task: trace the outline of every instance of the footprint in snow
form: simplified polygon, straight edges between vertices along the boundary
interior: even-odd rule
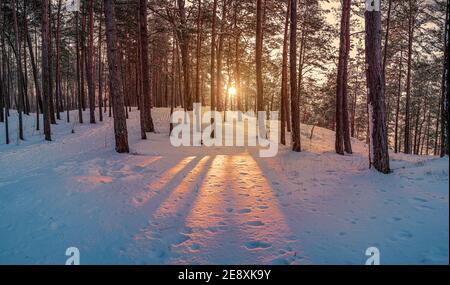
[[[402,218],[398,217],[393,217],[389,219],[389,221],[394,222],[398,222],[402,220]]]
[[[411,198],[415,201],[419,201],[418,202],[424,203],[428,202],[428,200],[423,198],[417,197],[413,197],[415,198]]]
[[[175,242],[172,244],[176,245],[180,245],[189,240],[190,240],[190,237],[184,234],[181,234],[179,238],[177,238]]]
[[[193,244],[192,244],[190,248],[192,249],[190,250],[196,251],[200,249],[200,245],[196,243],[195,243]]]
[[[396,234],[395,235],[396,238],[404,240],[411,239],[413,236],[413,234],[408,231],[404,230],[403,230],[401,231],[400,231]]]
[[[252,212],[251,211],[251,209],[247,208],[243,209],[238,210],[239,215],[240,214],[244,214]]]
[[[264,249],[268,248],[272,246],[270,243],[263,242],[261,241],[252,241],[244,244],[245,247],[250,250]]]
[[[269,262],[269,265],[290,265],[291,263],[290,261],[285,258],[277,258]]]
[[[266,225],[262,222],[258,220],[254,221],[250,221],[245,223],[248,225],[257,227],[261,226],[263,226]]]

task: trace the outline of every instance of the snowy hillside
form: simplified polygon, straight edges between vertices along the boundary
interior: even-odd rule
[[[25,117],[25,142],[16,143],[15,129],[17,124],[12,116],[10,145],[4,145],[4,123],[0,124],[0,264],[64,264],[66,248],[74,246],[80,249],[81,264],[365,264],[365,250],[372,245],[380,249],[382,264],[449,264],[449,159],[391,154],[392,175],[383,175],[368,169],[367,149],[366,144],[353,140],[355,155],[342,157],[334,153],[334,132],[315,127],[311,140],[311,126],[302,126],[304,152],[297,154],[282,146],[275,158],[259,158],[256,148],[221,148],[191,147],[175,148],[170,145],[168,134],[169,109],[155,109],[153,113],[157,134],[150,134],[147,141],[140,141],[138,111],[131,112],[128,122],[131,155],[118,155],[114,150],[112,123],[109,119],[96,125],[59,123],[53,130],[54,143],[43,142],[42,134],[34,130],[34,116]],[[73,111],[71,121],[77,120]]]

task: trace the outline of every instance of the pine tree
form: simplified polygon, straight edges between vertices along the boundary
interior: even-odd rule
[[[44,128],[45,140],[51,141],[51,131],[50,126],[51,122],[51,118],[49,104],[50,106],[50,100],[49,95],[51,91],[50,79],[50,58],[49,54],[50,44],[50,35],[49,12],[49,0],[44,0],[42,6],[42,76],[43,102],[43,106]]]
[[[388,146],[387,137],[385,104],[384,83],[382,71],[381,40],[381,12],[376,9],[371,10],[367,9],[365,12],[365,27],[366,69],[369,122],[370,150],[370,162],[378,171],[386,174],[390,172]]]
[[[120,56],[117,43],[118,41],[114,5],[113,0],[104,0],[104,7],[107,45],[107,49],[109,72],[109,87],[110,95],[114,112],[113,111],[114,121],[114,129],[116,146],[115,148],[118,153],[127,153],[129,152],[127,127],[124,106],[124,99],[122,85],[122,80],[120,60],[119,56]]]
[[[293,151],[297,152],[301,152],[300,124],[300,113],[299,98],[297,90],[297,28],[297,0],[291,0],[290,29],[290,83],[291,93],[292,127],[292,145]]]
[[[348,61],[350,49],[350,18],[351,0],[344,0],[342,8],[341,28],[340,39],[340,46],[339,57],[338,72],[336,96],[336,134],[335,149],[338,154],[344,154],[344,148],[346,153],[352,153],[350,137],[350,133],[347,102],[348,90]]]
[[[145,127],[145,132],[154,132],[154,127],[153,120],[151,114],[152,101],[151,100],[151,90],[149,81],[150,79],[149,68],[148,41],[147,16],[147,0],[139,0],[139,11],[140,33],[140,38],[141,46],[140,50],[141,56],[141,64],[142,72],[141,70],[143,88],[142,92],[141,100],[143,100],[143,108],[139,111],[141,111],[141,116],[144,115]]]

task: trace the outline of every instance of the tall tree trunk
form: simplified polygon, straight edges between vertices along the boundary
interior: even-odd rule
[[[140,14],[140,10],[138,6],[137,13],[137,17],[138,21],[137,26],[138,33],[137,34],[137,44],[138,42],[137,49],[137,71],[136,71],[138,79],[137,81],[138,83],[139,108],[140,114],[140,131],[142,141],[147,139],[146,131],[145,110],[143,94],[144,95],[143,89],[142,68],[142,55],[141,51],[142,47],[142,42],[140,28],[141,23]]]
[[[286,122],[288,119],[286,118],[288,106],[287,104],[288,102],[288,51],[289,29],[289,21],[290,17],[291,1],[288,1],[285,20],[284,33],[283,43],[282,62],[282,69],[281,98],[280,110],[281,114],[281,136],[280,143],[286,146]]]
[[[48,52],[49,70],[49,108],[50,114],[51,124],[56,124],[56,119],[55,114],[56,114],[54,101],[53,86],[53,80],[52,72],[53,74],[52,66],[53,52],[52,31],[52,6],[50,1],[48,12],[49,12],[49,48]]]
[[[94,0],[89,0],[88,6],[89,22],[88,50],[87,55],[87,63],[86,70],[88,89],[89,104],[90,114],[90,124],[96,124],[95,113],[95,97],[94,74],[94,9],[93,4],[94,6]]]
[[[438,149],[440,137],[441,132],[440,128],[441,114],[442,108],[439,108],[439,113],[436,119],[435,135],[434,146],[434,156],[436,156],[439,154]]]
[[[235,80],[236,98],[236,102],[238,111],[242,111],[243,110],[242,106],[241,85],[241,66],[240,62],[241,58],[240,51],[240,47],[241,33],[239,30],[238,25],[238,21],[239,5],[240,1],[236,0],[234,2],[234,15],[235,45],[234,50],[235,48]],[[242,120],[241,116],[238,120]]]
[[[449,70],[449,61],[448,50],[450,45],[449,28],[449,4],[447,0],[446,14],[445,27],[444,31],[445,35],[444,40],[444,63],[442,81],[442,87],[441,110],[441,157],[449,154],[449,135],[450,137],[449,128],[449,83],[450,79]]]
[[[154,132],[154,126],[151,114],[152,102],[151,92],[150,87],[151,85],[149,81],[150,79],[149,69],[148,40],[147,17],[147,0],[139,0],[139,14],[140,28],[141,50],[140,48],[141,56],[141,60],[143,91],[142,95],[143,107],[141,110],[141,116],[144,116],[145,126],[145,132]]]
[[[177,30],[177,31],[181,53],[183,74],[184,80],[183,79],[184,85],[184,96],[185,106],[184,106],[186,110],[192,110],[192,101],[190,79],[190,67],[189,46],[190,38],[186,20],[185,0],[177,0],[178,6],[178,12],[180,20],[180,25]]]
[[[9,66],[9,61],[7,58],[5,48],[6,50],[5,41],[5,29],[2,29],[1,49],[2,65],[1,67],[2,73],[1,75],[2,89],[4,104],[4,108],[5,136],[5,143],[8,144],[10,143],[9,134],[9,88],[5,85],[9,85],[9,83],[5,83],[5,81],[8,81],[7,74],[9,74],[7,66]],[[3,23],[5,23],[5,15],[3,12]],[[1,0],[0,1],[0,7],[3,8],[3,4]]]
[[[300,106],[301,104],[301,99],[303,85],[304,61],[305,57],[306,59],[306,49],[308,36],[308,32],[305,25],[301,25],[303,26],[300,33],[300,44],[299,42],[300,47],[298,63],[298,78],[297,82],[298,86],[297,90],[299,98]]]
[[[212,21],[211,45],[211,66],[210,70],[211,78],[211,89],[210,87],[211,93],[211,110],[213,113],[216,109],[215,76],[214,77],[215,71],[215,64],[216,54],[215,56],[216,51],[215,47],[216,41],[216,20],[217,22],[216,16],[217,10],[218,0],[214,0],[213,4]],[[211,124],[213,127],[215,123],[214,115],[212,115],[211,120]],[[214,135],[214,126],[213,129],[211,133],[211,136],[213,139]]]
[[[40,82],[38,76],[38,72],[37,67],[36,60],[34,56],[33,47],[30,34],[29,34],[27,21],[26,20],[25,25],[26,37],[28,49],[30,55],[30,59],[32,67],[33,77],[35,85],[36,105],[37,103],[36,109],[37,111],[41,110],[42,113],[43,111],[43,106],[41,93],[41,89]]]
[[[99,24],[98,39],[99,37],[98,44],[98,91],[99,117],[99,121],[102,122],[103,120],[103,113],[102,109],[103,105],[103,98],[102,94],[103,88],[103,68],[102,47],[102,24],[101,17],[99,21]],[[100,5],[103,6],[103,3]],[[103,9],[103,7],[100,8]]]
[[[3,65],[0,65],[0,123],[2,123],[5,121],[4,116],[5,116],[5,112],[4,112],[6,92],[4,91],[3,80],[3,75],[4,71],[3,69]],[[2,2],[0,0],[0,8],[1,6]],[[1,53],[0,56],[1,58]],[[3,47],[2,48],[3,50]]]
[[[177,51],[176,46],[177,45],[176,40],[176,34],[175,30],[173,34],[172,53],[172,66],[171,70],[172,74],[171,89],[171,99],[170,114],[172,117],[174,110],[175,105],[176,89],[176,79],[175,81],[176,73],[176,56],[177,58],[176,51]],[[172,120],[170,120],[170,134],[172,134],[173,126]]]
[[[290,76],[291,100],[292,118],[292,143],[293,151],[297,152],[301,152],[300,116],[299,99],[297,88],[297,55],[296,57],[297,49],[297,0],[290,0],[291,4],[290,23]]]
[[[86,2],[82,0],[83,5],[82,6],[81,19],[81,23],[80,46],[80,56],[81,54],[80,63],[80,78],[81,90],[82,106],[84,112],[86,109],[86,99],[85,80],[87,63],[86,42]]]
[[[263,41],[263,18],[264,9],[263,5],[264,5],[263,0],[257,0],[256,29],[256,48],[255,52],[256,58],[256,74],[257,100],[256,98],[257,104],[257,111],[264,111],[264,92],[262,70],[262,63]]]
[[[24,103],[23,99],[24,99],[23,94],[24,90],[23,89],[24,85],[23,84],[23,80],[22,65],[20,57],[20,37],[18,25],[17,10],[17,0],[12,0],[13,8],[14,27],[15,35],[15,54],[17,66],[18,74],[17,72],[18,82],[18,99],[17,110],[19,118],[19,139],[24,141],[23,129],[23,125],[22,114]]]
[[[386,68],[387,58],[389,40],[390,26],[391,14],[392,4],[392,0],[388,0],[388,9],[386,23],[386,28],[384,45],[384,49],[383,54],[384,52],[383,59],[383,75],[385,79]]]
[[[365,34],[366,72],[366,78],[368,94],[369,125],[370,143],[370,164],[376,168],[381,173],[390,173],[386,119],[384,89],[384,83],[382,71],[381,44],[381,12],[374,10],[370,11],[366,9],[365,14]]]
[[[348,153],[352,153],[348,115],[347,99],[348,93],[348,61],[350,49],[350,18],[351,0],[344,0],[342,8],[341,28],[340,37],[340,48],[338,70],[336,98],[336,134],[335,147],[336,153],[343,155],[344,151]]]
[[[407,70],[408,68],[407,75],[407,87],[406,92],[405,123],[404,152],[410,155],[411,151],[411,116],[410,112],[411,98],[411,88],[412,66],[412,55],[413,51],[412,49],[413,45],[414,29],[414,24],[413,0],[409,0],[409,6],[408,29],[408,55]]]
[[[50,34],[49,11],[49,0],[43,0],[42,9],[42,80],[43,106],[44,128],[45,140],[51,141],[51,131],[50,126],[51,122],[50,107],[49,109],[50,100],[49,95],[51,91],[50,80],[51,80],[50,75]]]
[[[223,62],[223,55],[225,35],[225,25],[227,9],[227,0],[223,0],[221,23],[220,33],[218,40],[217,63],[216,79],[217,83],[216,89],[217,103],[217,109],[222,112],[224,108],[223,105],[224,101],[223,92],[222,72]]]
[[[201,0],[198,0],[198,6],[197,27],[197,34],[196,61],[196,78],[195,83],[196,81],[195,96],[195,102],[199,103],[200,101],[200,75],[201,63],[200,61],[201,57],[202,35],[202,4]]]
[[[4,72],[5,74],[4,67],[4,59],[3,55],[4,51],[4,41],[3,43],[4,35],[2,31],[1,38],[1,51],[0,55],[1,59],[0,72],[0,122],[5,122],[5,118],[6,114],[5,110],[6,108],[6,92],[4,86]],[[3,9],[3,2],[0,0],[0,10]],[[1,30],[4,31],[4,29]]]
[[[419,125],[419,121],[421,109],[421,101],[418,105],[418,109],[415,115],[415,117],[413,113],[414,121],[414,136],[412,142],[412,152],[413,154],[417,154],[417,144]]]
[[[427,119],[426,136],[426,146],[425,153],[428,157],[429,153],[430,137],[431,123],[431,110],[430,112],[429,110]]]
[[[401,48],[400,55],[399,71],[398,80],[398,86],[396,103],[395,124],[394,146],[394,150],[396,154],[400,151],[399,142],[399,122],[400,104],[401,94],[402,74],[403,55],[403,51]]]
[[[355,130],[355,121],[357,105],[357,101],[359,85],[359,65],[357,65],[356,68],[355,85],[353,97],[351,117],[351,137],[355,137],[357,138]]]
[[[81,76],[81,66],[80,49],[80,45],[79,24],[79,13],[77,10],[75,13],[75,20],[76,51],[76,69],[77,91],[77,95],[78,115],[79,123],[83,125],[83,100],[82,95]]]
[[[61,47],[60,49],[61,43],[61,37],[60,33],[61,27],[61,12],[62,0],[58,0],[57,20],[56,35],[56,90],[55,94],[56,100],[56,111],[57,119],[59,120],[61,119],[60,114],[61,109],[61,105],[60,101],[62,100],[61,90],[61,73],[60,69],[61,69],[60,65],[61,57]]]
[[[1,84],[1,87],[2,97],[4,101],[4,112],[5,134],[5,143],[8,144],[10,143],[9,134],[9,91],[6,87],[5,85],[6,73],[5,62],[7,61],[5,49],[5,43],[4,41],[5,37],[4,33],[4,29],[2,29],[1,50],[2,63],[1,68],[2,71],[0,75],[1,76],[0,80]],[[0,7],[3,7],[3,4],[1,0],[0,1]],[[5,16],[3,13],[3,23],[4,21]]]
[[[110,87],[109,90],[111,99],[114,110],[114,118],[115,148],[118,153],[129,153],[127,126],[124,107],[124,97],[122,91],[122,82],[119,55],[117,33],[114,6],[113,0],[104,0],[105,25],[106,29],[107,50],[110,81],[109,82]]]
[[[23,78],[24,98],[24,110],[26,115],[30,115],[30,103],[28,91],[28,62],[27,64],[26,42],[24,42],[22,51],[23,53],[24,64],[23,65],[24,70],[23,73]],[[28,2],[24,1],[23,10],[23,23],[25,23],[27,18],[27,3]],[[24,29],[22,27],[22,33],[24,33]]]

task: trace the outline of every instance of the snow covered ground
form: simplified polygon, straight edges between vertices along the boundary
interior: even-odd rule
[[[191,147],[174,148],[169,144],[168,130],[169,110],[156,108],[153,112],[157,134],[150,134],[147,141],[139,140],[138,112],[133,111],[128,122],[131,151],[129,155],[115,153],[111,121],[90,125],[68,124],[61,121],[53,129],[53,143],[43,142],[42,134],[34,130],[34,116],[25,117],[25,142],[17,143],[17,135],[12,135],[12,144],[4,145],[4,124],[0,124],[0,264],[64,264],[66,248],[74,246],[80,249],[82,264],[365,264],[365,250],[373,245],[381,251],[381,264],[449,264],[449,159],[391,154],[393,174],[383,175],[368,169],[367,147],[359,141],[353,141],[355,155],[342,157],[333,153],[334,132],[316,127],[313,138],[309,139],[311,126],[302,126],[304,152],[297,154],[282,146],[275,158],[260,158],[256,148],[236,147],[221,148]],[[11,118],[11,129],[16,129],[16,120]],[[72,112],[72,121],[76,121],[76,112]]]

